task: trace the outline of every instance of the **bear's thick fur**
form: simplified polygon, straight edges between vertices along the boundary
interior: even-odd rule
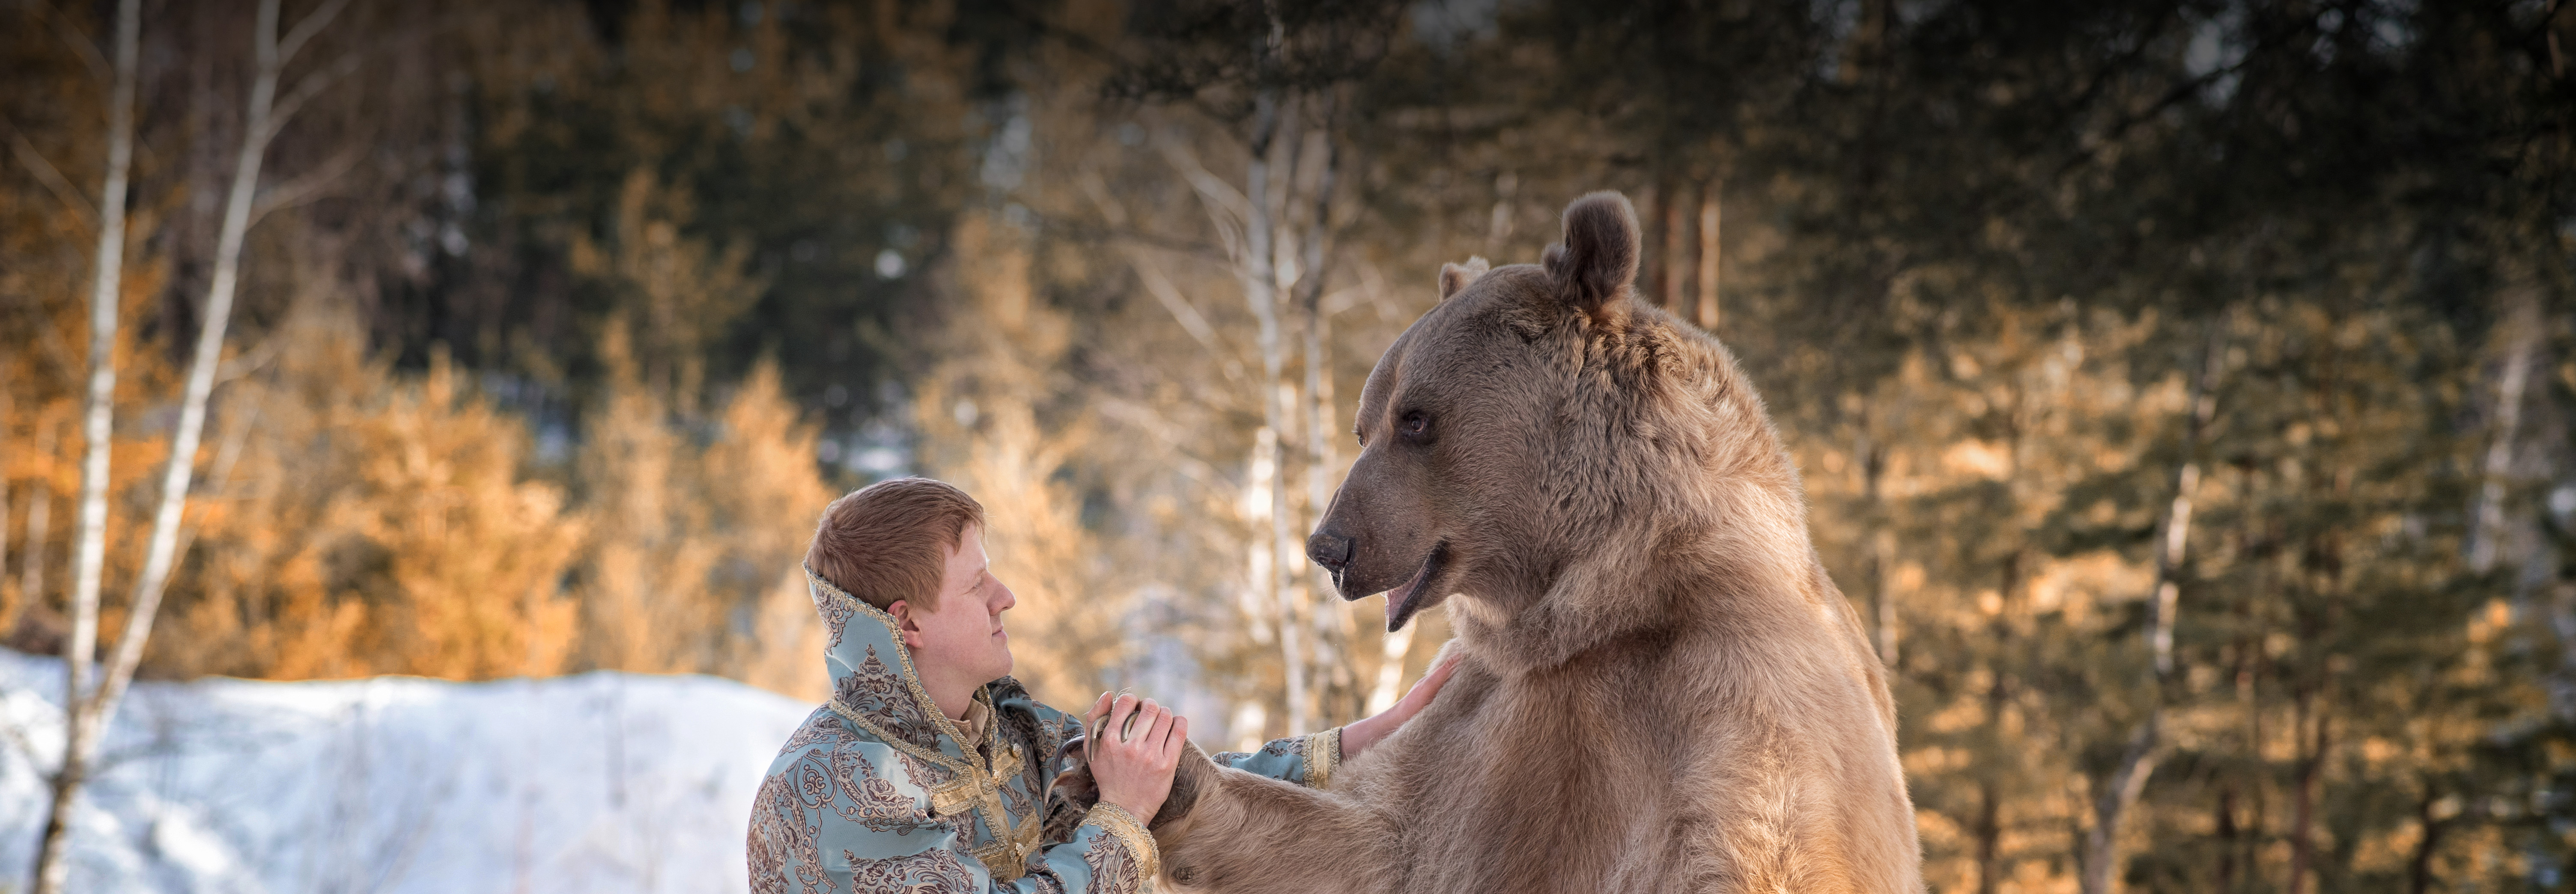
[[[1640,248],[1634,209],[1617,193],[1593,193],[1566,208],[1563,240],[1537,265],[1444,267],[1441,302],[1392,344],[1366,383],[1355,427],[1363,450],[1308,547],[1350,600],[1389,590],[1389,628],[1446,601],[1464,663],[1430,708],[1334,774],[1327,791],[1310,790],[1188,758],[1156,829],[1169,888],[1226,892],[1542,892],[1546,891],[1919,892],[1917,831],[1894,743],[1895,717],[1882,670],[1855,613],[1822,568],[1808,537],[1800,481],[1759,397],[1719,341],[1631,297]]]

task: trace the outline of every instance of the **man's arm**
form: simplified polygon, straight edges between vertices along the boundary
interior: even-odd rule
[[[1253,752],[1225,752],[1211,755],[1209,759],[1218,765],[1312,788],[1325,788],[1343,757],[1342,727],[1316,733],[1273,740]]]
[[[1274,740],[1254,752],[1225,752],[1209,757],[1215,764],[1317,789],[1328,788],[1335,772],[1345,760],[1353,759],[1400,726],[1430,703],[1458,664],[1454,654],[1439,661],[1396,704],[1377,715],[1317,733]]]

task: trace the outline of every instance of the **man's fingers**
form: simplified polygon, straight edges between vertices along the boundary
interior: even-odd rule
[[[1140,702],[1132,695],[1121,695],[1113,702],[1108,720],[1104,728],[1104,734],[1120,742],[1129,741],[1128,729],[1141,706]]]
[[[1139,742],[1141,749],[1150,754],[1151,748],[1140,744],[1151,740],[1156,721],[1169,711],[1150,698],[1144,701],[1138,712],[1130,721],[1130,738]]]
[[[1084,718],[1086,727],[1094,725],[1108,713],[1113,696],[1110,692],[1104,691],[1090,711],[1085,714]]]
[[[1446,658],[1432,668],[1407,693],[1403,700],[1411,709],[1416,710],[1428,704],[1437,694],[1463,659],[1463,654],[1456,654]]]
[[[1175,764],[1179,755],[1188,741],[1188,717],[1175,715],[1169,734],[1162,744],[1161,763],[1166,766]]]
[[[1157,705],[1151,705],[1150,725],[1143,738],[1147,746],[1149,754],[1159,753],[1172,725],[1173,717],[1169,710]]]

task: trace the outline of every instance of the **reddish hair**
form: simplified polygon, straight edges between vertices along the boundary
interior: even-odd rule
[[[885,480],[838,498],[825,509],[805,559],[806,567],[832,584],[883,611],[896,601],[909,601],[918,608],[935,611],[948,551],[959,548],[966,527],[984,523],[982,505],[960,489],[940,481],[916,476]]]

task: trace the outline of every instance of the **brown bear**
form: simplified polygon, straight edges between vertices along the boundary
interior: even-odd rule
[[[1386,591],[1391,631],[1424,609],[1447,604],[1463,664],[1427,710],[1313,790],[1188,758],[1156,826],[1166,887],[1221,892],[1544,892],[1548,891],[1911,892],[1922,890],[1915,820],[1894,744],[1895,716],[1882,669],[1851,606],[1828,577],[1808,537],[1800,479],[1757,393],[1718,340],[1633,297],[1640,236],[1630,202],[1609,192],[1585,195],[1563,212],[1563,238],[1538,265],[1443,265],[1440,302],[1393,343],[1365,383],[1355,426],[1362,451],[1307,546],[1349,600]]]

